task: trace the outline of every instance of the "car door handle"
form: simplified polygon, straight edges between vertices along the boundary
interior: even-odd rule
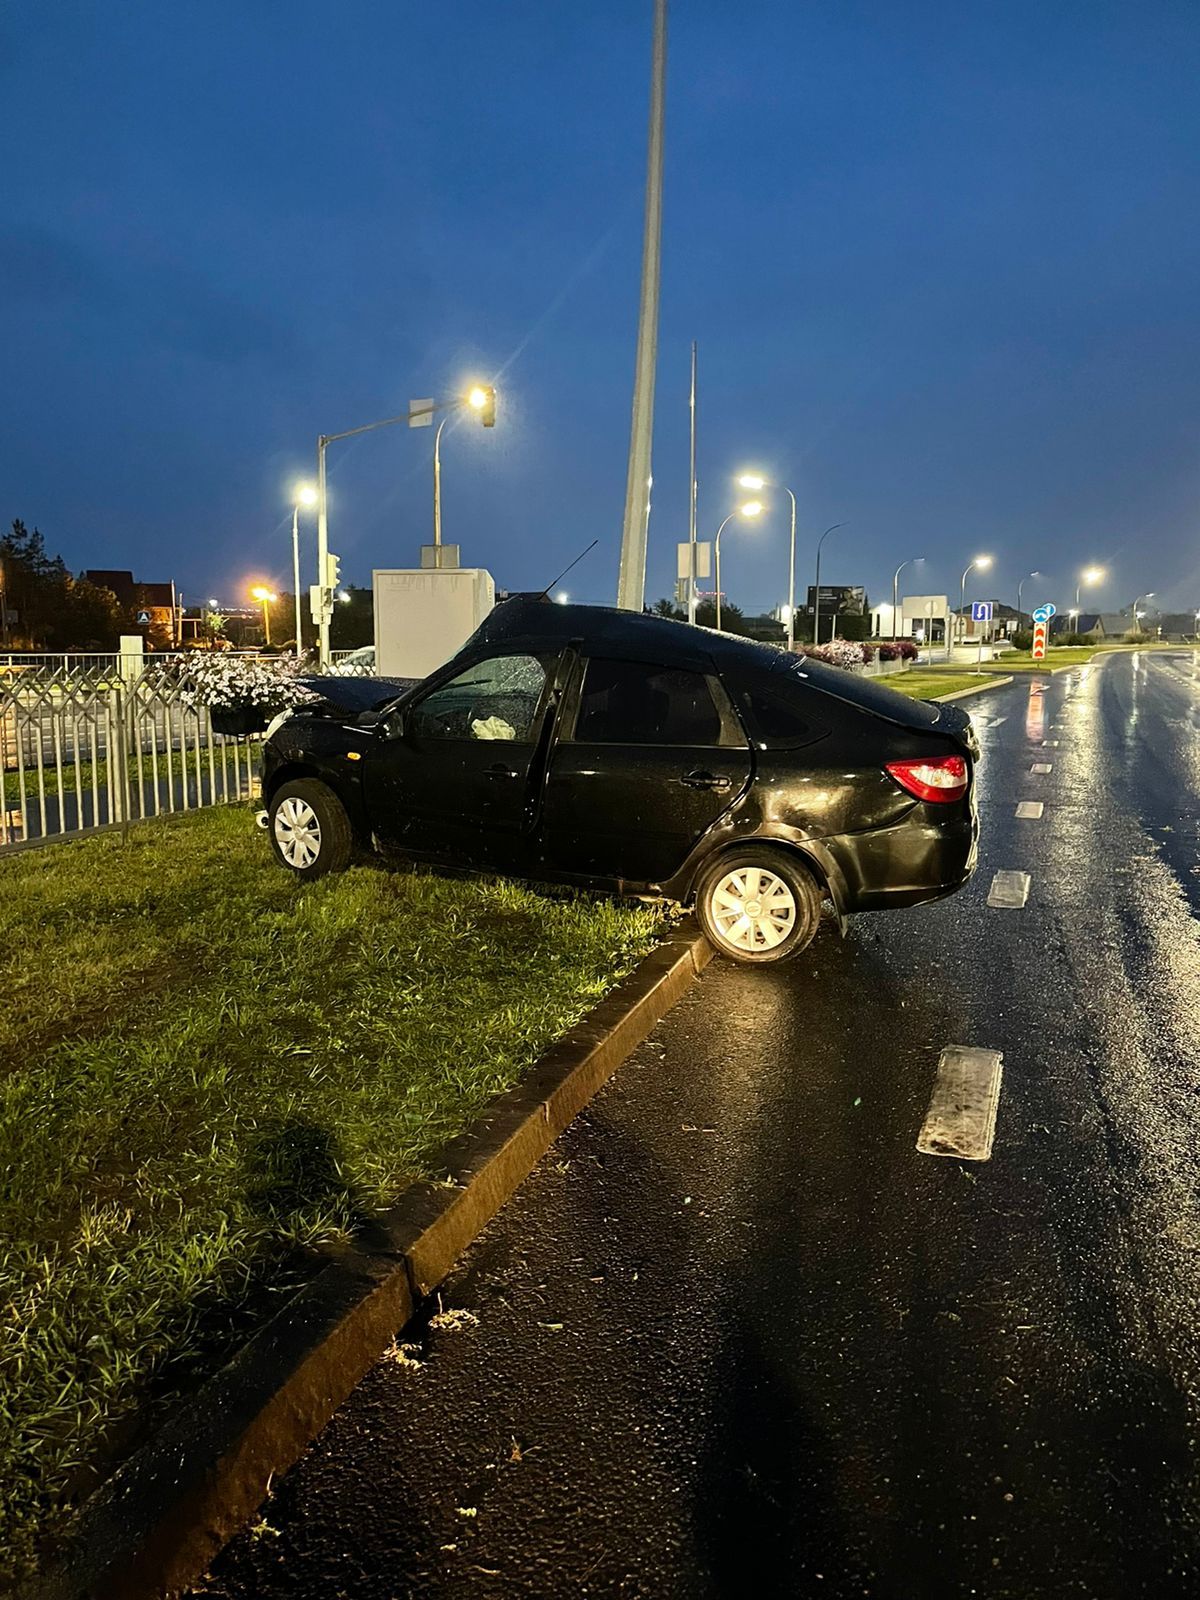
[[[484,776],[492,780],[514,779],[519,776],[518,770],[507,767],[502,762],[484,770]]]
[[[731,786],[731,779],[725,775],[720,775],[701,769],[697,769],[684,774],[680,780],[684,786],[700,789],[722,790],[727,789]]]

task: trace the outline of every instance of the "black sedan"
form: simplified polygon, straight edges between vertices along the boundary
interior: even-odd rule
[[[714,946],[736,960],[759,964],[788,958],[809,944],[827,899],[841,922],[850,913],[916,905],[957,890],[975,868],[978,828],[972,773],[978,749],[968,717],[954,706],[916,702],[872,681],[762,645],[669,620],[610,609],[513,599],[499,605],[451,662],[409,689],[354,678],[308,680],[321,699],[276,719],[264,743],[263,787],[269,837],[279,862],[306,879],[346,866],[356,848],[606,892],[661,897],[693,907]]]

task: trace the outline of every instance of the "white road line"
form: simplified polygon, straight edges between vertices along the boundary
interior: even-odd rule
[[[1049,774],[1052,770],[1052,763],[1033,763],[1030,768],[1031,774]]]
[[[988,1161],[992,1152],[1001,1084],[1002,1052],[959,1045],[947,1045],[941,1052],[932,1097],[915,1147],[920,1153],[978,1161]]]
[[[1042,801],[1022,801],[1016,806],[1015,815],[1016,819],[1042,819],[1044,806]]]
[[[991,726],[995,727],[1000,725],[1007,720],[1006,716],[999,716],[991,719]]]
[[[1059,744],[1058,739],[1042,739],[1042,746],[1045,748],[1057,748]]]
[[[988,906],[1004,909],[1020,909],[1026,904],[1031,885],[1031,878],[1028,873],[1012,870],[1002,870],[995,873],[989,892],[987,902]]]

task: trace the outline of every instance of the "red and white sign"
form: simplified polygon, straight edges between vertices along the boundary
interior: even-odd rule
[[[1046,654],[1047,642],[1048,624],[1044,622],[1039,622],[1034,624],[1032,648],[1032,657],[1036,660],[1044,659]]]

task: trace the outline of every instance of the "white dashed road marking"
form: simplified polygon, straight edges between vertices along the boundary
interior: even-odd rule
[[[1040,819],[1043,814],[1043,801],[1021,801],[1016,808],[1015,815],[1016,819]]]
[[[1030,770],[1032,774],[1049,774],[1052,770],[1052,764],[1048,763],[1032,763]]]
[[[932,1098],[915,1147],[921,1153],[979,1161],[987,1161],[992,1153],[1001,1082],[1002,1053],[993,1050],[948,1044],[941,1052]]]
[[[1057,748],[1059,743],[1058,739],[1043,739],[1042,744],[1043,747],[1052,748]]]
[[[988,896],[987,903],[990,907],[1006,909],[1020,909],[1026,904],[1031,884],[1031,878],[1028,873],[1012,870],[996,871]]]

